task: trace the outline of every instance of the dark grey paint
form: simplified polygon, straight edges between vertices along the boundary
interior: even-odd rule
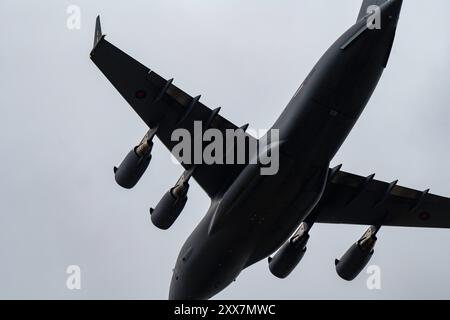
[[[219,292],[232,282],[243,269],[268,256],[280,246],[303,220],[309,219],[312,225],[316,218],[320,222],[374,224],[381,221],[379,215],[382,208],[394,201],[399,194],[404,197],[400,206],[407,206],[415,213],[429,199],[428,194],[404,188],[397,188],[396,183],[387,184],[365,179],[359,184],[360,177],[344,174],[331,178],[337,172],[329,171],[329,164],[355,124],[372,94],[388,61],[394,38],[402,1],[392,0],[382,4],[382,30],[370,30],[362,17],[367,5],[384,2],[365,0],[357,23],[341,36],[319,61],[273,127],[280,130],[281,142],[279,146],[281,153],[280,171],[277,175],[268,177],[259,175],[259,166],[251,165],[238,169],[233,168],[220,170],[228,179],[224,186],[217,183],[226,179],[215,179],[204,172],[218,173],[214,167],[196,171],[193,176],[212,198],[211,206],[206,216],[186,242],[179,256],[172,280],[170,299],[206,299]],[[209,118],[214,117],[218,110],[212,111],[203,105],[197,107],[198,99],[187,96],[168,81],[151,72],[144,78],[126,76],[148,73],[147,69],[107,42],[102,40],[101,32],[96,32],[92,59],[150,127],[159,124],[167,130],[158,133],[158,137],[170,148],[167,138],[170,122],[158,116],[158,104],[166,94],[190,110],[182,118],[184,122],[188,122],[200,114]],[[340,184],[339,190],[350,191],[351,203],[356,197],[360,203],[368,190],[376,200],[371,207],[371,215],[364,220],[354,217],[354,211],[336,218],[328,213],[320,215],[316,208],[323,208],[333,211],[332,192],[327,191],[327,197],[322,197],[330,184],[334,189]],[[417,221],[410,217],[397,220],[397,225],[416,226],[447,227],[448,220],[430,219],[431,223]],[[146,99],[148,94],[130,95],[140,84],[147,86],[150,81],[159,91]],[[124,65],[129,64],[134,70],[116,68],[117,62]],[[219,122],[230,128],[234,125],[221,118]],[[291,266],[279,274],[283,277],[293,270]],[[394,224],[390,219],[378,225]],[[420,212],[419,217],[425,217],[425,212]],[[164,216],[164,209],[157,212]],[[149,109],[149,101],[154,105]]]
[[[368,25],[365,19],[360,20],[341,36],[321,58],[296,95],[292,99],[273,127],[280,130],[281,150],[279,173],[274,176],[260,177],[257,166],[248,166],[219,201],[213,201],[208,213],[186,242],[176,263],[170,291],[170,299],[208,299],[228,286],[243,269],[273,253],[295,230],[319,201],[325,186],[330,162],[355,124],[373,92],[386,65],[402,4],[402,0],[393,0],[382,5],[382,19],[384,23],[381,30],[365,30],[348,45],[347,40]],[[247,181],[252,181],[250,189]]]

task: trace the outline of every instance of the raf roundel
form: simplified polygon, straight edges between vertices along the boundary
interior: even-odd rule
[[[427,221],[430,220],[431,216],[430,213],[426,212],[421,212],[419,215],[419,219],[423,221]]]
[[[138,90],[137,92],[136,90],[135,97],[138,99],[145,99],[147,95],[146,91],[144,90]]]

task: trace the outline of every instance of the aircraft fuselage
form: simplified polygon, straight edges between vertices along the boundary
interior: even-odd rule
[[[279,172],[272,176],[261,176],[258,165],[248,165],[233,184],[219,196],[212,200],[211,206],[206,215],[184,244],[176,263],[170,289],[170,299],[208,299],[227,287],[245,268],[269,256],[282,245],[308,215],[321,198],[327,179],[330,163],[360,116],[376,87],[388,60],[394,37],[400,9],[401,1],[390,1],[381,7],[381,29],[369,29],[365,18],[360,20],[342,35],[321,58],[273,126],[280,134],[280,161]]]

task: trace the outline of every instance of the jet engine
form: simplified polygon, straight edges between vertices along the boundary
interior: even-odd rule
[[[151,219],[153,224],[157,227],[163,230],[166,230],[170,228],[179,216],[184,208],[187,201],[187,195],[189,188],[189,180],[193,174],[193,170],[185,172],[180,178],[175,186],[168,191],[163,197],[154,209],[150,208]]]
[[[352,281],[358,276],[368,263],[372,257],[374,253],[374,249],[377,239],[376,235],[379,230],[379,227],[371,226],[362,237],[361,239],[352,246],[350,248],[342,257],[340,260],[336,259],[335,262],[337,274],[343,279],[348,281]]]
[[[276,254],[273,258],[269,258],[269,268],[272,274],[277,277],[283,279],[289,276],[299,263],[302,259],[307,249],[306,246],[309,239],[309,231],[312,226],[304,222],[290,240],[286,242]]]
[[[153,145],[152,139],[156,133],[156,129],[150,129],[147,133],[142,140],[139,145],[132,149],[125,158],[122,162],[118,168],[114,166],[115,179],[118,184],[123,188],[130,189],[134,187],[140,179],[148,167],[152,157],[151,153]]]

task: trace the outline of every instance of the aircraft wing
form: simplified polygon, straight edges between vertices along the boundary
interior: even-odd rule
[[[403,187],[397,185],[397,181],[390,183],[375,180],[374,176],[364,177],[336,170],[336,172],[330,179],[322,198],[311,215],[316,217],[315,221],[320,223],[391,226],[406,227],[450,228],[450,199],[429,193],[429,190],[419,191]]]
[[[222,133],[229,129],[237,130],[241,129],[218,114],[219,109],[212,110],[204,105],[199,101],[200,97],[191,97],[173,84],[171,80],[166,80],[107,41],[101,31],[100,21],[98,16],[95,33],[94,47],[91,53],[91,59],[141,118],[150,128],[158,127],[157,136],[167,148],[171,151],[178,141],[172,141],[171,137],[173,130],[181,128],[188,130],[193,138],[194,121],[202,121],[203,129],[210,128],[219,129]],[[195,169],[193,177],[205,191],[208,195],[212,197],[223,188],[232,183],[243,167],[238,165],[218,164],[207,165],[199,164]],[[241,133],[246,135],[246,139],[256,139],[245,133],[245,126]],[[187,169],[191,169],[190,164],[181,163]]]

